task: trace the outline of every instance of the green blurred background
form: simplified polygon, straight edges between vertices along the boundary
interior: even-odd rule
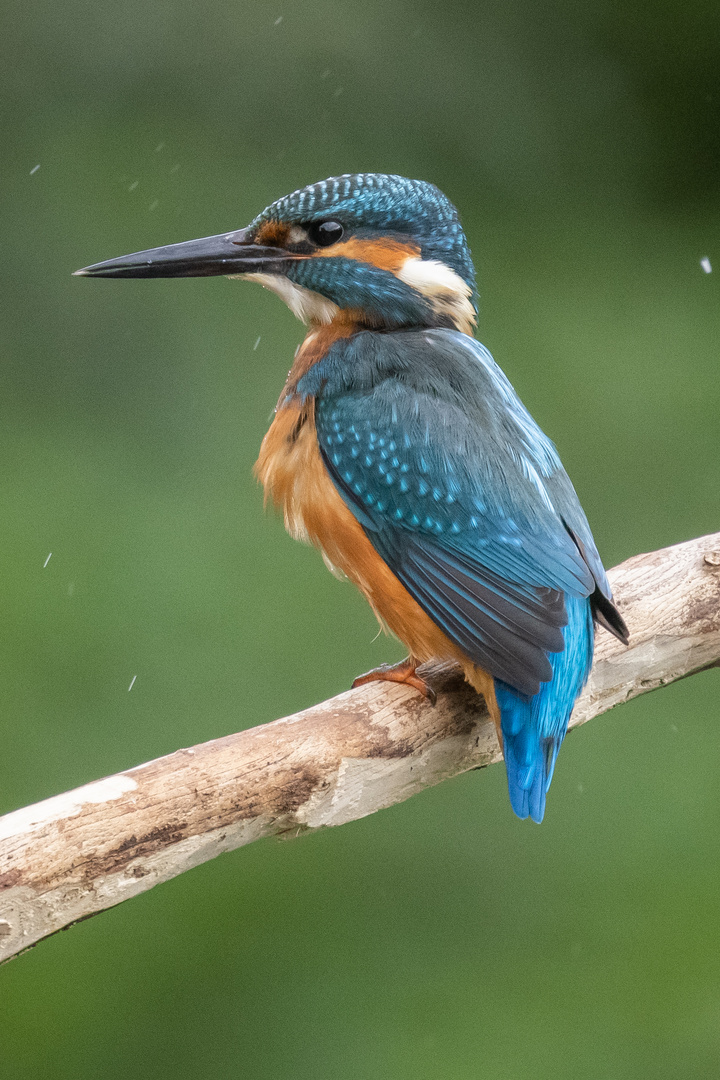
[[[264,512],[250,469],[302,329],[278,300],[255,287],[222,279],[143,282],[75,280],[72,269],[118,254],[240,227],[278,195],[340,171],[391,171],[435,181],[460,208],[479,271],[481,334],[559,450],[580,494],[606,564],[719,528],[720,8],[702,0],[501,0],[387,3],[154,0],[7,0],[0,42],[2,217],[0,372],[0,813],[184,746],[279,717],[345,689],[355,674],[402,652],[381,636],[365,603]],[[540,829],[512,817],[501,768],[469,774],[368,819],[293,842],[264,842],[223,857],[46,942],[0,971],[0,1074],[9,1080],[141,1077],[251,1080],[716,1078],[720,1073],[720,672],[710,672],[628,705],[568,738]]]

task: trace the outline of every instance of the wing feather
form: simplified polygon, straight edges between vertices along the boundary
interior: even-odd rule
[[[531,696],[553,675],[548,655],[564,650],[565,596],[587,597],[597,592],[613,613],[609,588],[582,509],[554,448],[523,407],[504,375],[480,344],[449,330],[398,334],[359,334],[343,349],[354,349],[352,371],[341,379],[327,377],[318,388],[316,419],[319,445],[330,477],[378,552],[423,609],[474,662],[522,693]]]

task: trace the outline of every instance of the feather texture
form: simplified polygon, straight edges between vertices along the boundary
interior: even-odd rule
[[[565,525],[568,517],[592,539],[580,505],[553,447],[521,405],[504,376],[479,344],[453,331],[436,330],[389,335],[362,333],[341,341],[298,384],[300,394],[308,380],[327,376],[318,398],[316,419],[319,445],[332,480],[379,553],[415,599],[474,662],[523,693],[533,695],[552,674],[547,654],[563,650],[564,596],[588,597],[598,584],[582,552]],[[363,341],[373,354],[374,381],[358,357]],[[391,353],[383,365],[376,362],[380,350]],[[351,386],[332,392],[340,380],[351,380]],[[403,363],[405,350],[411,353],[412,362]],[[345,362],[332,354],[345,353]]]
[[[568,622],[563,632],[564,650],[550,656],[552,679],[542,685],[538,693],[529,698],[521,694],[501,680],[495,679],[495,694],[500,713],[509,794],[513,811],[522,819],[529,817],[539,823],[544,816],[546,794],[551,781],[556,758],[565,735],[572,708],[587,679],[592,661],[594,634],[590,603],[583,599],[568,596],[566,603]]]
[[[485,696],[504,745],[511,803],[518,816],[541,820],[553,767],[575,701],[588,676],[593,652],[593,613],[619,636],[625,632],[582,509],[554,447],[525,410],[508,381],[481,344],[456,331],[437,329],[392,332],[357,331],[349,324],[314,332],[300,351],[280,401],[278,414],[264,442],[256,470],[268,493],[283,509],[290,532],[319,546],[329,564],[349,576],[365,594],[378,615],[420,661],[434,657],[459,660],[470,683]]]
[[[612,603],[609,586],[584,513],[554,447],[525,410],[501,371],[481,344],[455,331],[437,329],[386,334],[362,332],[338,342],[300,379],[295,390],[299,399],[315,397],[317,437],[321,455],[334,485],[379,555],[421,608],[468,660],[494,677],[505,749],[511,801],[518,816],[541,820],[554,763],[575,700],[587,678],[592,658],[594,609],[603,623],[621,636],[624,626]]]

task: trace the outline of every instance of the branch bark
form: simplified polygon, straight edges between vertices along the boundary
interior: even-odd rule
[[[0,960],[5,960],[71,923],[113,906],[226,851],[272,834],[305,831],[348,822],[389,806],[460,772],[502,760],[496,738],[482,701],[449,664],[426,668],[439,699],[433,708],[410,688],[379,682],[350,691],[290,717],[174,753],[9,814],[0,819]],[[572,715],[571,726],[577,726],[628,699],[720,663],[720,532],[629,560],[609,573],[616,599],[631,632],[628,649],[602,631],[598,632],[592,676]]]

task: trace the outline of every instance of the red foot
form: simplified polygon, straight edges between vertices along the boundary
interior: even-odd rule
[[[416,672],[417,663],[411,656],[393,665],[384,664],[356,678],[352,684],[352,689],[374,681],[387,681],[406,684],[416,689],[432,704],[436,704],[436,695],[434,691]]]

